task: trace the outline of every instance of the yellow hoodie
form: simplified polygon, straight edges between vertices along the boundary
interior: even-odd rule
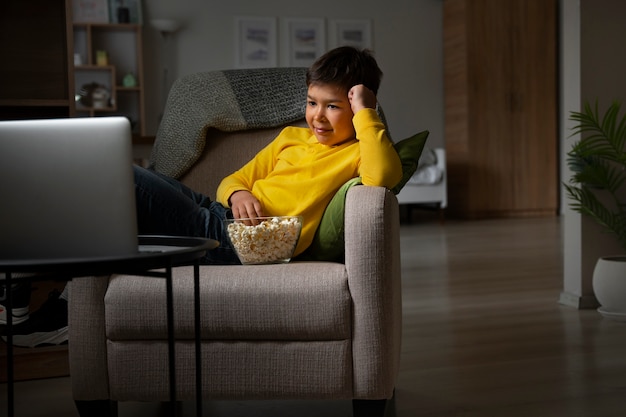
[[[362,109],[353,118],[357,140],[351,140],[336,146],[321,145],[308,128],[287,127],[249,162],[240,169],[222,180],[217,191],[217,201],[228,208],[230,196],[236,191],[249,190],[261,203],[267,216],[300,215],[303,219],[303,228],[294,256],[303,252],[311,243],[326,207],[338,189],[349,179],[360,176],[364,185],[394,187],[402,178],[402,167],[398,155],[386,134],[384,126],[374,109]]]

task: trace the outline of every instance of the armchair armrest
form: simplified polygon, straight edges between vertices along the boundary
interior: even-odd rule
[[[399,229],[399,212],[397,199],[392,192],[383,187],[357,186],[349,190],[346,198],[345,217],[345,260],[349,286],[353,300],[354,327],[353,334],[353,350],[354,398],[391,398],[399,367],[402,321],[400,252]]]

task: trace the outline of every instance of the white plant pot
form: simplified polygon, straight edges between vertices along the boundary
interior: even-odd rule
[[[626,256],[614,256],[610,257],[603,257],[598,260],[594,269],[592,282],[594,293],[600,305],[597,311],[605,317],[616,320],[626,321]]]

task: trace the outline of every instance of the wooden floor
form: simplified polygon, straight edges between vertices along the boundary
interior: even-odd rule
[[[398,416],[476,417],[481,416],[626,416],[626,323],[612,322],[602,318],[595,310],[577,310],[557,303],[562,284],[561,228],[559,219],[549,219],[494,220],[459,223],[448,222],[444,227],[418,224],[402,229],[403,269],[404,343],[396,406]]]
[[[402,356],[395,403],[389,414],[399,417],[543,417],[605,417],[626,415],[626,324],[603,319],[595,310],[578,310],[557,304],[562,283],[561,228],[559,218],[494,220],[458,222],[449,220],[442,226],[435,218],[424,217],[402,226],[403,298],[404,324]],[[351,416],[350,402],[257,401],[205,403],[205,416]],[[16,416],[75,416],[68,377],[17,383]],[[162,415],[156,404],[121,403],[119,417]],[[194,415],[193,404],[183,404],[184,415]],[[3,391],[0,406],[4,406],[5,395]]]

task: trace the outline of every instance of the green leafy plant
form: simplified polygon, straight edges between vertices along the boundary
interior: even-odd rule
[[[582,138],[574,145],[567,155],[567,163],[573,174],[568,184],[564,184],[567,194],[572,201],[569,206],[578,212],[591,217],[605,230],[613,234],[626,253],[626,116],[620,116],[620,102],[613,102],[601,118],[596,101],[595,106],[586,104],[582,112],[571,112],[570,120],[577,122],[572,134],[581,134]]]

